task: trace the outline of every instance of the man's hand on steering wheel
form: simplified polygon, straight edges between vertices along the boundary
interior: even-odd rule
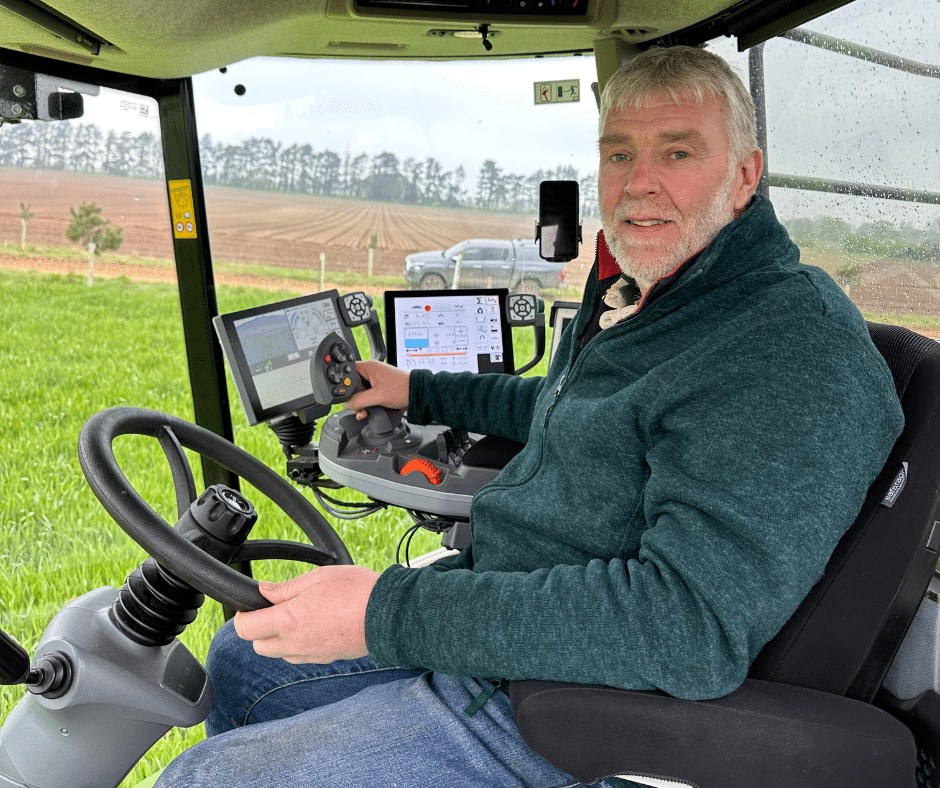
[[[368,654],[365,639],[365,614],[369,596],[379,574],[367,568],[356,566],[330,566],[319,568],[282,583],[260,582],[259,591],[272,603],[272,607],[254,611],[237,613],[234,619],[235,630],[241,638],[253,641],[255,651],[262,656],[281,658],[291,663],[327,663],[342,659],[354,659]]]

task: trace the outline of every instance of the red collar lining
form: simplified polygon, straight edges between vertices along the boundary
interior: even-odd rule
[[[600,230],[598,234],[598,280],[601,281],[609,277],[616,275],[620,275],[622,272],[618,264],[607,246],[603,230]]]

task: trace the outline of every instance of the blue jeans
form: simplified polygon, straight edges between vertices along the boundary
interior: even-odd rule
[[[524,744],[512,718],[508,696],[500,690],[471,718],[462,712],[482,690],[480,682],[423,671],[379,668],[368,658],[322,665],[292,665],[282,660],[256,656],[251,644],[239,639],[229,621],[215,637],[206,663],[215,688],[215,701],[206,725],[209,738],[180,755],[163,773],[155,788],[206,787],[331,788],[573,788],[582,784],[547,763]]]

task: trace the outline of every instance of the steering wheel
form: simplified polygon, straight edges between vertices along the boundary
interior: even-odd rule
[[[222,563],[185,538],[146,503],[128,481],[115,459],[112,444],[115,437],[132,434],[153,437],[159,441],[170,466],[176,494],[178,513],[181,518],[197,496],[192,469],[182,449],[186,448],[214,461],[252,485],[277,505],[320,549],[293,543],[248,541],[235,561],[259,556],[264,551],[252,550],[251,545],[293,545],[297,548],[306,548],[307,560],[319,564],[353,564],[352,559],[341,539],[326,520],[303,495],[273,470],[229,441],[208,430],[186,421],[157,411],[131,407],[114,407],[100,412],[89,419],[81,430],[78,443],[79,462],[89,485],[110,516],[150,555],[162,566],[201,592],[231,608],[242,612],[271,605],[259,592],[257,582]],[[277,552],[268,550],[266,558]]]

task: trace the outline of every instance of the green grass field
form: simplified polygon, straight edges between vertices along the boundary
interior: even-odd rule
[[[0,375],[0,421],[0,626],[33,652],[46,625],[65,602],[102,585],[118,586],[146,556],[104,512],[85,482],[77,460],[76,443],[82,425],[93,413],[120,404],[150,408],[192,420],[192,407],[184,351],[176,286],[99,279],[89,288],[83,276],[44,276],[0,270],[0,358],[5,359]],[[155,440],[128,436],[116,440],[115,452],[130,481],[164,518],[174,523],[175,506],[169,473]],[[388,510],[361,520],[335,522],[357,563],[380,569],[394,561],[396,543],[412,521],[401,510]],[[284,471],[284,457],[274,434],[267,427],[248,427],[232,388],[232,406],[236,443],[278,471]],[[129,787],[165,764],[186,747],[202,738],[200,727],[172,731],[154,747],[122,784]],[[300,282],[296,293],[219,287],[219,311],[227,312],[275,301],[306,291]],[[222,621],[221,606],[211,600],[181,638],[201,660],[213,633]],[[245,490],[261,513],[254,537],[296,539],[300,533],[272,504]],[[279,564],[255,567],[256,576],[281,579],[304,570],[297,565]],[[4,719],[23,693],[23,687],[0,687],[0,720]],[[522,364],[531,356],[531,330],[518,332],[517,363]],[[427,533],[413,542],[412,555],[439,546],[439,538]]]

